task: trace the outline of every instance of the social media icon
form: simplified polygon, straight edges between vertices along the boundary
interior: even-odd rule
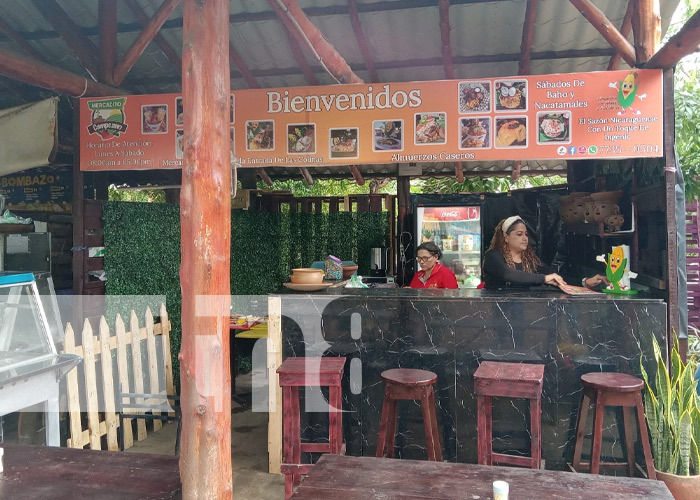
[[[586,154],[587,150],[586,146],[579,146],[578,151],[581,154]]]
[[[564,146],[559,146],[557,150],[557,154],[562,156],[565,155],[566,155],[567,151],[566,147]]]
[[[576,146],[570,146],[568,150],[569,154],[574,155],[578,152],[576,151],[578,151]]]
[[[589,154],[592,155],[596,154],[598,150],[597,146],[593,145],[591,146],[589,146],[588,151]]]

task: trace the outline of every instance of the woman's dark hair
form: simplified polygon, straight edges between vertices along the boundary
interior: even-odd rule
[[[506,219],[502,219],[496,227],[489,249],[496,249],[501,252],[508,267],[515,268],[515,264],[512,260],[508,247],[505,241],[503,230],[503,225]],[[522,262],[523,270],[528,272],[535,273],[541,264],[540,260],[535,253],[531,245],[529,243],[522,255]],[[509,234],[514,230],[516,225],[521,224],[526,225],[522,219],[518,219],[511,224],[507,232]]]
[[[434,243],[429,241],[423,243],[416,248],[416,255],[419,250],[425,250],[433,255],[437,255],[439,260],[442,256],[442,252],[438,246]]]

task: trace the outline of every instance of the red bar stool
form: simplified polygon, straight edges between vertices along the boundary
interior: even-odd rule
[[[541,460],[541,398],[543,383],[544,365],[538,364],[527,364],[484,361],[474,373],[477,400],[478,464],[491,465],[498,463],[529,467],[535,469],[539,469]],[[516,456],[493,452],[492,435],[492,399],[494,397],[524,398],[530,400],[531,450],[530,457]]]
[[[292,495],[295,487],[299,485],[302,475],[308,474],[314,464],[301,464],[301,452],[342,454],[343,448],[341,380],[344,372],[345,358],[311,357],[292,357],[285,360],[277,370],[279,377],[279,383],[283,390],[283,462],[280,469],[285,476],[285,499],[289,499]],[[301,443],[299,387],[329,387],[329,443]]]
[[[426,370],[400,368],[387,370],[381,373],[381,377],[385,384],[385,391],[378,440],[376,456],[382,458],[386,449],[386,457],[393,458],[396,429],[397,413],[397,400],[420,400],[422,409],[428,457],[432,461],[443,461],[442,451],[435,408],[435,402],[433,386],[437,379],[437,374]]]
[[[601,466],[608,467],[628,467],[629,477],[634,477],[636,465],[633,436],[637,433],[633,427],[633,408],[635,408],[638,428],[640,433],[642,447],[647,468],[647,474],[650,479],[656,479],[642,400],[642,393],[644,386],[644,380],[627,374],[608,372],[596,372],[582,375],[583,390],[578,418],[574,452],[573,469],[578,472],[587,468],[591,474],[598,474]],[[606,406],[621,406],[623,410],[624,436],[627,458],[627,463],[613,462],[601,462],[602,433],[604,410]],[[588,411],[591,401],[595,406],[591,458],[590,462],[581,462],[581,455]]]

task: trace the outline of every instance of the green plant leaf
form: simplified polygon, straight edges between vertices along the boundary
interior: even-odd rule
[[[678,443],[679,457],[679,465],[678,474],[686,476],[690,474],[690,455],[691,443],[692,421],[689,411],[685,411],[681,416],[680,421],[680,430]]]

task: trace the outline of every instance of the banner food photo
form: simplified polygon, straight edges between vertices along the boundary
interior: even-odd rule
[[[384,83],[232,91],[228,131],[234,153],[243,167],[282,165],[310,166],[328,164],[359,164],[501,160],[655,157],[663,156],[662,70],[619,71],[422,82]],[[182,168],[184,119],[181,95],[162,94],[81,100],[81,170],[104,170]]]

